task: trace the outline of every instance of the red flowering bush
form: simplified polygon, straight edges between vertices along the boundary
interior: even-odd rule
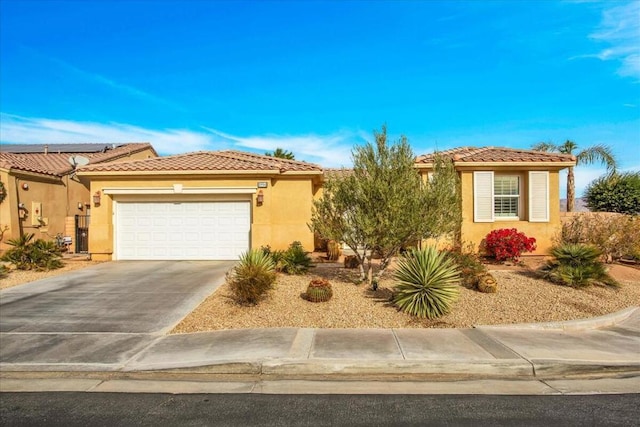
[[[512,260],[516,263],[523,252],[531,252],[536,249],[536,239],[532,237],[530,238],[523,233],[514,228],[510,229],[500,229],[491,231],[486,237],[485,242],[485,246],[490,256],[495,257],[497,261]]]

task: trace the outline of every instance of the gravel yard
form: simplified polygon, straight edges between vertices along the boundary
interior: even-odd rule
[[[576,289],[555,285],[539,279],[528,268],[488,266],[497,280],[499,288],[496,294],[485,294],[461,287],[460,297],[449,314],[437,320],[419,320],[397,311],[389,302],[393,282],[389,273],[376,293],[368,290],[366,285],[355,285],[356,271],[320,264],[306,276],[290,276],[279,274],[275,287],[264,301],[254,307],[242,307],[234,304],[227,284],[223,285],[180,323],[171,333],[184,333],[226,329],[284,327],[329,328],[452,328],[478,325],[557,321],[587,318],[611,313],[640,303],[640,270],[625,266],[613,265],[610,272],[623,285],[618,289],[593,286],[585,289]],[[301,298],[310,279],[315,276],[330,279],[334,295],[330,301],[323,303],[312,303]]]
[[[6,278],[0,279],[0,289],[3,289],[42,279],[66,273],[71,271],[88,267],[96,264],[99,262],[86,260],[62,260],[65,264],[62,268],[54,270],[48,271],[11,270],[9,274]]]

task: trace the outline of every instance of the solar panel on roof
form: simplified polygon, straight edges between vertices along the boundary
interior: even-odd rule
[[[45,149],[50,153],[94,153],[105,152],[120,146],[124,144],[86,143],[78,144],[0,144],[0,152],[17,153],[44,153]]]

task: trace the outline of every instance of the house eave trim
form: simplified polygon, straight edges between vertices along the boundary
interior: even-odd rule
[[[558,162],[551,162],[543,161],[537,162],[534,161],[530,162],[455,162],[454,164],[456,168],[467,168],[490,167],[512,168],[513,167],[534,167],[557,168],[562,168],[571,167],[576,165],[576,161]]]
[[[193,170],[183,170],[173,171],[169,170],[155,171],[86,171],[78,170],[77,174],[81,176],[124,176],[128,177],[141,176],[173,176],[177,175],[184,176],[230,175],[277,175],[281,172],[277,170]]]
[[[179,185],[175,185],[172,187],[138,187],[102,188],[102,192],[106,195],[149,195],[172,194],[192,195],[213,194],[255,194],[257,190],[255,187],[183,187]]]

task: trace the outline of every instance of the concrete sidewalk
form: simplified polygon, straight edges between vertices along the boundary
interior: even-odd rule
[[[96,347],[86,352],[75,352],[63,342],[56,347],[29,360],[24,359],[18,350],[2,351],[0,369],[4,383],[10,379],[25,378],[129,379],[170,380],[266,380],[414,381],[449,380],[547,380],[588,377],[595,378],[640,376],[640,307],[634,307],[611,315],[580,321],[528,325],[488,326],[469,329],[254,329],[146,337],[150,342],[113,357],[109,348]],[[26,338],[22,344],[29,345]]]

